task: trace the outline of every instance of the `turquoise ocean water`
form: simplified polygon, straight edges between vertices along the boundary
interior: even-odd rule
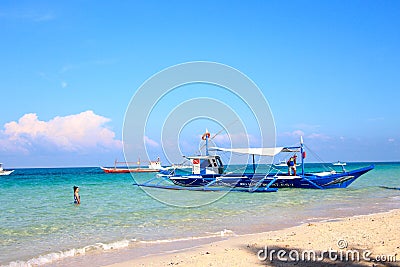
[[[241,234],[278,229],[310,221],[322,220],[340,217],[380,212],[400,208],[400,190],[383,189],[379,186],[400,187],[400,163],[375,163],[375,169],[360,178],[346,189],[319,190],[289,189],[281,189],[275,193],[230,193],[208,204],[193,208],[176,207],[162,203],[149,196],[141,189],[133,185],[133,179],[130,174],[105,174],[98,168],[17,169],[12,175],[0,177],[0,265],[31,265],[58,262],[63,259],[96,252],[129,247],[133,249],[142,242],[156,243],[170,240],[219,235],[225,233]],[[167,191],[163,189],[163,194],[178,202],[189,201],[195,197],[194,192],[208,199],[216,198],[214,192]],[[82,204],[78,206],[73,204],[73,193],[72,188],[75,184],[79,186]],[[348,170],[369,165],[369,163],[348,163]],[[154,174],[140,174],[142,179],[152,178]],[[316,169],[321,167],[315,164],[310,166]]]

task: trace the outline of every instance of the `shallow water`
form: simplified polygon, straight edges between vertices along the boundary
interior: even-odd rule
[[[222,196],[214,192],[175,191],[154,189],[152,194],[160,194],[179,203],[189,202],[197,197],[201,199],[212,199],[209,204],[194,208],[176,207],[159,202],[137,187],[132,185],[134,181],[130,174],[105,174],[98,168],[17,169],[12,175],[0,177],[0,265],[51,263],[63,258],[86,254],[92,251],[101,251],[130,246],[134,246],[143,241],[155,241],[220,235],[223,230],[228,235],[232,231],[237,234],[241,234],[282,228],[310,221],[386,211],[400,207],[400,191],[381,188],[380,186],[400,187],[400,163],[375,163],[375,169],[362,176],[347,189],[316,190],[292,189],[281,189],[275,193],[230,193]],[[82,204],[78,206],[73,204],[73,185],[79,185]],[[368,165],[370,163],[351,163],[346,166],[348,170]],[[154,176],[154,174],[142,174],[141,179],[148,179]],[[314,169],[321,169],[321,165],[313,164],[307,167]]]

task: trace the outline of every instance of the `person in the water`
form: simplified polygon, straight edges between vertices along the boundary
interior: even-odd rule
[[[74,204],[80,204],[80,203],[79,187],[78,186],[74,186],[73,188],[74,194]]]

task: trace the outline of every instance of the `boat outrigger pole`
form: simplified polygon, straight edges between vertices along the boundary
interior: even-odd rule
[[[206,141],[205,139],[206,145],[206,156],[209,156],[208,144],[208,140],[209,138],[207,134],[206,135]]]
[[[255,156],[256,155],[252,154],[253,166],[253,173],[255,173]]]

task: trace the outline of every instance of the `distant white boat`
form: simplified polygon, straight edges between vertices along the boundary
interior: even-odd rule
[[[280,161],[278,161],[280,162],[273,165],[276,167],[288,167],[287,162],[284,160]],[[300,166],[300,164],[296,164],[296,166]]]
[[[14,172],[14,170],[4,170],[2,166],[4,164],[0,163],[0,174],[1,176],[6,175],[8,175]]]
[[[110,168],[100,167],[105,173],[131,173],[152,172],[158,172],[163,169],[165,169],[161,166],[161,162],[159,157],[156,161],[150,161],[148,167],[149,168],[144,168],[140,167],[140,158],[136,164],[139,166],[135,168],[117,168],[117,164],[124,164],[126,165],[134,162],[118,162],[116,159],[114,163],[114,168]]]
[[[281,160],[283,161],[279,161],[278,163],[274,164],[274,166],[279,167],[287,167],[287,164],[285,160]]]
[[[333,163],[331,163],[335,166],[346,166],[347,163],[346,162],[342,162],[338,161]]]

